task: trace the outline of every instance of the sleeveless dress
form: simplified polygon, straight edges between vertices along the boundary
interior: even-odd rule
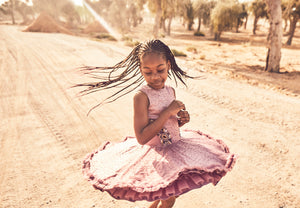
[[[178,118],[175,116],[169,118],[165,124],[161,132],[144,145],[140,145],[135,137],[126,137],[124,141],[112,144],[108,142],[105,143],[95,151],[87,155],[83,162],[83,175],[92,183],[93,187],[102,191],[106,191],[114,198],[132,201],[143,200],[152,201],[161,199],[164,200],[172,196],[177,196],[210,183],[216,185],[219,181],[227,172],[231,170],[236,160],[236,155],[229,152],[228,148],[221,140],[217,140],[206,134],[199,131],[189,130],[180,131],[178,125]],[[173,89],[168,86],[158,90],[153,89],[145,84],[139,90],[146,94],[150,103],[148,110],[149,119],[153,120],[157,119],[161,111],[168,107],[175,98]],[[162,142],[166,135],[168,142]]]

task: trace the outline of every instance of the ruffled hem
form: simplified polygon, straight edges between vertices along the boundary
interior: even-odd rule
[[[199,188],[207,184],[211,183],[216,185],[224,175],[233,168],[237,157],[233,154],[229,154],[225,165],[223,170],[215,169],[217,170],[205,170],[198,167],[182,170],[177,173],[167,180],[165,181],[172,181],[168,183],[164,183],[156,184],[150,187],[140,187],[130,186],[130,184],[126,184],[126,186],[122,186],[118,185],[112,186],[106,183],[100,179],[97,179],[90,170],[90,163],[94,155],[100,151],[104,150],[111,142],[106,142],[93,152],[87,155],[83,162],[83,173],[86,178],[90,181],[95,189],[102,191],[106,191],[113,197],[117,199],[122,199],[130,201],[140,201],[138,200],[154,201],[160,199],[166,199],[172,196],[177,196],[185,193],[193,189]],[[200,135],[205,135],[205,136],[218,142],[223,148],[225,153],[229,153],[229,149],[225,143],[221,140],[214,139],[210,136],[203,133],[199,131],[189,130],[185,130],[196,132]],[[133,137],[126,137],[122,142],[123,142],[130,138],[135,138]]]
[[[222,177],[226,174],[225,172],[219,173],[205,173],[200,174],[193,171],[190,173],[181,173],[175,181],[168,186],[164,188],[160,188],[159,190],[150,192],[148,191],[140,192],[136,191],[131,187],[116,187],[112,189],[105,189],[97,180],[93,182],[93,187],[103,192],[107,191],[113,198],[118,199],[126,200],[134,202],[135,201],[145,200],[148,201],[163,200],[167,199],[172,196],[178,196],[194,189],[199,188],[207,184],[212,183],[216,185]]]

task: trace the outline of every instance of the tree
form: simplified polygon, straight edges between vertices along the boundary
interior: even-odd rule
[[[244,28],[245,29],[246,29],[248,20],[249,13],[248,12],[248,4],[246,3],[242,3],[242,8],[245,14],[244,19],[245,17]]]
[[[75,8],[79,16],[79,23],[82,24],[87,24],[93,21],[94,19],[94,17],[93,16],[85,6],[76,6]]]
[[[75,5],[71,2],[67,2],[62,6],[61,11],[62,14],[65,18],[66,16],[67,24],[70,26],[74,27],[74,22],[80,22],[80,17],[78,12],[75,7]]]
[[[171,26],[173,18],[178,15],[181,8],[184,5],[184,1],[174,0],[163,0],[162,3],[162,7],[163,13],[161,21],[161,23],[165,33],[168,35],[172,34],[171,33]],[[167,28],[166,26],[166,20],[168,20]]]
[[[153,28],[153,35],[156,39],[158,36],[160,21],[162,17],[162,0],[154,0],[156,14]]]
[[[245,22],[244,27],[246,30],[246,26],[248,18],[248,13],[246,8],[246,4],[244,3],[243,2],[240,6],[240,13],[238,15],[237,21],[238,21],[237,23],[236,32],[238,32],[239,26],[243,25],[244,21],[245,18]]]
[[[17,12],[21,15],[23,19],[23,23],[27,23],[29,20],[28,16],[31,15],[33,16],[33,12],[34,14],[32,7],[27,5],[26,3],[28,3],[28,0],[25,1],[25,2],[18,0],[11,0],[4,2],[0,7],[0,11],[2,11],[2,13],[6,15],[10,15],[12,20],[12,24],[16,24],[15,17],[16,12]]]
[[[289,1],[285,0],[284,2],[283,0],[283,11],[284,9],[283,15],[286,20],[288,18],[290,22],[290,27],[288,35],[289,35],[288,39],[286,43],[287,45],[291,45],[292,41],[296,28],[297,23],[300,18],[300,2],[299,0],[295,0]]]
[[[257,23],[260,17],[261,18],[267,17],[267,13],[265,0],[254,0],[251,4],[249,10],[250,8],[250,10],[254,16],[253,29],[253,33],[255,36],[256,32],[257,26]]]
[[[31,21],[32,18],[33,20],[34,12],[32,6],[29,6],[25,3],[21,1],[15,1],[15,10],[18,11],[19,15],[20,13],[23,19],[23,24],[26,24]],[[31,18],[27,17],[31,15]],[[29,2],[27,1],[26,1],[27,3]]]
[[[247,11],[246,11],[244,6],[242,5],[244,4],[235,3],[232,7],[232,11],[236,16],[236,25],[235,23],[236,32],[238,33],[239,28],[243,23],[244,19],[248,16]]]
[[[225,1],[218,1],[215,8],[212,11],[211,20],[213,31],[215,35],[215,40],[220,40],[221,33],[226,30],[230,30],[234,27],[238,27],[238,21],[239,15],[241,12],[241,6],[238,1],[232,1],[229,0]]]
[[[60,14],[61,16],[61,11],[63,7],[67,2],[68,4],[68,0],[50,0],[52,1],[46,0],[32,0],[34,9],[36,11],[39,13],[42,12],[46,12],[54,18],[54,19],[59,20]]]
[[[76,21],[80,22],[80,18],[78,12],[73,4],[68,0],[32,0],[34,10],[39,13],[44,12],[45,12],[54,18],[55,20],[60,21],[60,17],[62,17],[67,20],[67,23],[71,26],[72,26],[74,21],[76,20]]]
[[[138,0],[140,1],[132,0],[106,0],[96,1],[86,0],[86,3],[92,7],[95,12],[101,16],[107,23],[115,28],[119,28],[118,29],[123,32],[127,32],[130,31],[131,27],[136,27],[140,22],[141,24],[142,20],[141,10],[143,10],[143,5],[145,4],[146,0]],[[80,14],[81,13],[85,12],[82,10],[80,10]],[[72,18],[75,15],[71,15]],[[79,11],[78,9],[75,11]]]
[[[153,28],[153,33],[154,37],[158,37],[158,33],[160,28],[163,28],[164,32],[168,35],[170,35],[171,31],[171,25],[172,21],[175,16],[184,16],[184,11],[183,9],[186,2],[190,0],[149,0],[147,1],[143,0],[139,0],[142,1],[146,1],[143,3],[148,3],[148,7],[151,12],[155,15],[155,20]],[[168,24],[166,28],[166,20],[168,20]]]
[[[268,40],[268,51],[266,61],[266,66],[265,70],[269,72],[276,72],[278,73],[280,69],[281,50],[282,42],[281,44],[282,38],[282,15],[281,4],[281,0],[266,0],[268,6],[269,20],[270,25],[269,29]]]
[[[15,19],[15,1],[17,0],[10,0],[5,2],[1,5],[1,9],[2,13],[4,13],[6,15],[10,15],[12,20],[12,24],[16,24]]]
[[[207,26],[208,25],[210,24],[211,12],[214,7],[215,7],[216,3],[216,1],[212,0],[198,0],[194,2],[195,14],[195,15],[198,19],[198,23],[197,32],[200,32],[201,27],[201,23],[202,23]]]
[[[190,1],[189,1],[184,5],[185,7],[185,18],[188,23],[188,30],[191,31],[192,29],[192,27],[194,23],[194,12],[193,3]]]

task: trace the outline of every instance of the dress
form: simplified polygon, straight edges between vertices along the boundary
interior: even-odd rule
[[[143,200],[152,201],[160,199],[166,199],[172,196],[177,196],[210,183],[216,185],[219,181],[227,172],[231,170],[236,160],[236,155],[229,152],[228,148],[221,140],[217,140],[206,134],[199,131],[189,130],[179,130],[177,116],[169,118],[164,127],[169,133],[172,143],[163,144],[158,134],[145,145],[140,145],[137,141],[135,137],[126,137],[124,141],[113,144],[109,142],[105,143],[95,151],[87,155],[83,162],[83,175],[92,183],[93,187],[102,191],[106,191],[114,198],[132,201]],[[148,114],[149,118],[155,120],[159,116],[160,112],[168,106],[175,98],[173,89],[166,85],[163,89],[155,90],[145,84],[139,89],[147,95],[150,103],[148,110]]]

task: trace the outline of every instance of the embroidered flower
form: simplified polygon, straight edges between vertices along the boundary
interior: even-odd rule
[[[164,145],[168,145],[172,143],[172,139],[170,135],[170,134],[166,128],[162,128],[158,134],[158,135],[160,138],[162,144]]]

